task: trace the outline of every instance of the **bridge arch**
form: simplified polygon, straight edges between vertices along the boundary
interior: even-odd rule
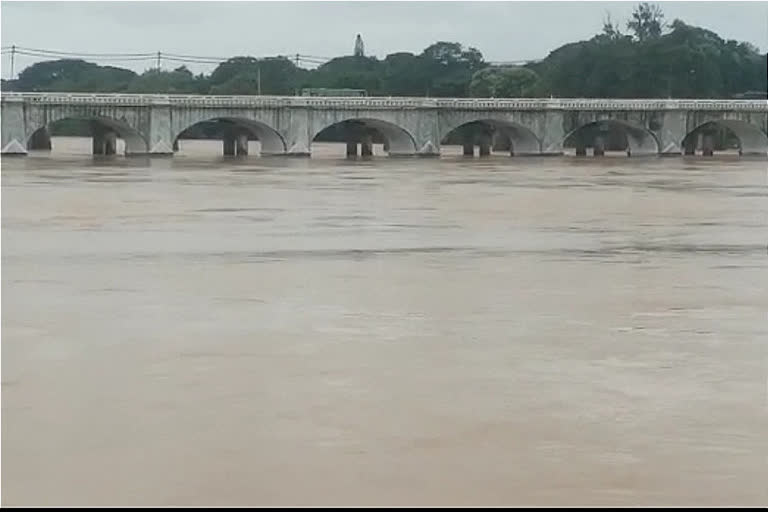
[[[457,136],[462,129],[470,132],[485,129],[493,133],[485,133],[494,139],[494,151],[497,147],[514,155],[529,155],[541,153],[541,141],[534,131],[520,123],[510,120],[477,116],[452,123],[440,127],[440,144],[450,143],[452,137]]]
[[[53,115],[42,121],[28,123],[26,127],[25,139],[26,147],[33,148],[42,140],[48,139],[48,144],[50,149],[50,130],[60,123],[68,120],[85,121],[89,123],[91,136],[96,136],[96,132],[114,132],[125,144],[125,154],[145,154],[149,151],[147,141],[141,133],[130,125],[126,121],[99,115],[75,114],[63,112],[58,114],[54,111]]]
[[[722,142],[727,144],[728,140],[716,140],[727,134],[718,134],[718,128],[725,128],[735,137],[740,155],[768,155],[768,135],[757,126],[749,122],[732,119],[722,119],[703,122],[687,133],[681,142],[684,154],[695,154],[698,149],[707,154],[711,154],[716,150],[723,149]]]
[[[655,134],[643,126],[620,119],[600,119],[582,124],[567,133],[563,139],[562,147],[575,147],[577,154],[584,154],[585,147],[592,147],[596,150],[595,154],[606,149],[605,144],[613,144],[619,150],[625,150],[628,156],[651,155],[657,155],[660,151],[660,144]]]
[[[406,129],[394,122],[377,118],[365,116],[359,117],[352,116],[336,117],[331,121],[326,121],[315,124],[310,132],[310,145],[321,133],[345,123],[353,123],[357,124],[364,129],[374,130],[380,134],[385,140],[385,145],[390,156],[405,155],[413,155],[417,153],[417,145],[414,136]]]
[[[173,144],[176,146],[178,140],[187,130],[203,123],[212,122],[222,122],[245,131],[261,142],[261,155],[284,154],[286,151],[286,145],[285,140],[281,134],[267,123],[257,120],[233,116],[222,115],[220,116],[200,116],[187,122],[183,123],[176,127],[172,135]]]

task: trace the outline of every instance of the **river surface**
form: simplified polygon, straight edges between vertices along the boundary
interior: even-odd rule
[[[736,158],[474,158],[343,160],[344,145],[317,144],[313,159],[269,158],[223,159],[220,143],[184,141],[176,158],[90,158],[88,140],[54,139],[54,153],[2,159],[2,504],[15,505],[766,505],[768,478],[767,349],[766,161]]]

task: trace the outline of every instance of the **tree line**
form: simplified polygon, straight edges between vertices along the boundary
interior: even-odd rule
[[[233,57],[220,64],[209,74],[193,74],[184,66],[171,70],[150,69],[140,74],[119,67],[103,66],[80,59],[63,59],[36,63],[23,70],[15,80],[3,80],[1,86],[4,91],[89,92],[247,95],[294,95],[307,88],[364,89],[369,96],[482,97],[726,98],[741,97],[746,93],[765,98],[767,89],[768,57],[749,43],[723,39],[710,30],[689,25],[678,19],[667,25],[659,6],[645,3],[638,5],[625,25],[626,33],[608,17],[601,32],[588,40],[567,44],[556,49],[541,61],[519,66],[495,66],[487,63],[479,50],[454,42],[435,42],[420,53],[398,52],[379,59],[356,50],[355,55],[337,57],[312,70],[302,68],[286,57],[258,58],[246,56]]]

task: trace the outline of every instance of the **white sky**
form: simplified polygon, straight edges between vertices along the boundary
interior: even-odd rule
[[[2,45],[94,53],[124,52],[132,53],[161,51],[175,53],[209,56],[300,54],[330,57],[352,53],[356,33],[362,34],[367,54],[383,58],[386,54],[401,51],[417,53],[438,40],[454,41],[478,48],[489,61],[512,61],[541,58],[564,43],[587,39],[601,30],[603,18],[608,11],[623,27],[636,2],[291,2],[22,2],[3,0],[0,6]],[[659,2],[669,22],[676,18],[717,32],[721,37],[751,42],[765,52],[768,47],[768,2]],[[151,62],[98,61],[140,71],[152,66]],[[16,55],[15,73],[34,62],[44,59]],[[215,66],[188,64],[194,72],[209,72]],[[2,77],[9,77],[9,57],[2,57]],[[181,63],[164,63],[164,67],[176,67]]]

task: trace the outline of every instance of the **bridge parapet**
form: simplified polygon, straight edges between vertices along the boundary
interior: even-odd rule
[[[509,98],[423,98],[401,97],[312,97],[290,96],[236,96],[129,94],[59,93],[20,93],[8,92],[1,95],[2,102],[19,101],[32,104],[72,104],[134,106],[161,104],[176,106],[226,108],[230,107],[263,108],[297,107],[304,108],[377,109],[431,108],[469,110],[503,110],[630,111],[654,111],[687,110],[768,112],[768,100],[650,99]]]

